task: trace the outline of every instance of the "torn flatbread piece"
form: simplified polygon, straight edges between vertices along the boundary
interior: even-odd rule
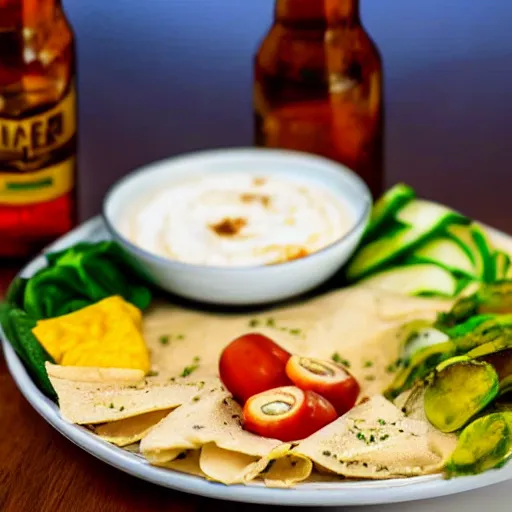
[[[205,449],[200,458],[200,469],[211,479],[227,484],[242,482],[248,466],[269,453],[282,442],[257,436],[241,429],[241,408],[227,392],[205,390],[165,418],[142,439],[140,446],[141,453],[153,464],[164,465],[178,457],[183,451],[190,450]]]
[[[297,445],[290,442],[279,446],[273,450],[266,456],[248,468],[243,479],[246,483],[258,478],[262,478],[266,486],[271,487],[285,488],[294,486],[296,483],[301,482],[307,479],[311,476],[313,469],[313,464],[310,459],[292,449]]]
[[[169,408],[155,411],[107,423],[97,426],[94,430],[96,434],[104,440],[116,445],[123,447],[139,441],[160,421],[168,415],[173,409]]]
[[[165,468],[175,470],[184,473],[205,478],[208,476],[200,469],[200,458],[201,450],[188,450],[179,454],[178,457],[171,461],[160,465]]]
[[[307,458],[315,464],[315,469],[322,473],[334,474],[347,478],[372,479],[386,479],[417,476],[439,472],[456,445],[456,436],[444,434],[435,430],[426,422],[407,418],[391,403],[381,396],[375,396],[363,404],[357,406],[345,415],[303,441],[295,445],[282,446],[258,462],[245,477],[247,481],[256,477],[255,473],[290,456]],[[305,480],[311,475],[305,472],[302,479],[288,461],[286,465],[280,467],[280,482],[273,482],[285,486]],[[268,476],[260,474],[267,482]]]
[[[427,422],[406,418],[402,412],[381,396],[375,396],[299,444],[294,450],[310,459],[315,463],[339,475],[352,478],[381,479],[416,476],[439,472],[455,447],[457,436],[444,434],[433,429]]]
[[[71,423],[92,425],[120,420],[155,411],[175,408],[190,400],[203,389],[219,389],[223,386],[217,378],[206,381],[180,383],[162,380],[155,377],[147,377],[141,380],[129,383],[124,379],[119,380],[111,379],[103,382],[97,381],[84,381],[81,368],[77,380],[69,373],[71,367],[66,370],[67,378],[56,377],[59,373],[60,369],[55,372],[54,365],[47,363],[48,376],[58,396],[60,411],[62,416]]]

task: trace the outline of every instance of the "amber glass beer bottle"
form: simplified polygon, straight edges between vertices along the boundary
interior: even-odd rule
[[[274,23],[256,55],[254,93],[255,125],[256,145],[297,150],[318,154],[343,163],[358,173],[369,185],[375,196],[383,190],[383,117],[382,66],[378,50],[360,22],[359,0],[276,0]]]
[[[40,249],[52,240],[70,229],[76,222],[75,178],[76,172],[76,109],[74,37],[59,0],[0,0],[0,257],[25,257]]]

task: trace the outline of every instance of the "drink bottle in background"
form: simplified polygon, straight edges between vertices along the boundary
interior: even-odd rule
[[[0,0],[0,257],[24,258],[36,252],[74,226],[77,220],[76,187],[76,138],[77,116],[74,36],[59,0]]]
[[[255,143],[260,146],[298,150],[321,155],[347,165],[361,176],[369,186],[375,197],[383,191],[383,99],[382,66],[378,50],[362,26],[359,11],[359,0],[276,0],[274,23],[259,49],[255,61],[254,101],[255,121]]]

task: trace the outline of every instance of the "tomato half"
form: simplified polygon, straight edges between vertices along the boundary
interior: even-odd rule
[[[360,387],[357,381],[347,370],[332,362],[294,355],[288,361],[286,367],[286,372],[291,381],[298,387],[302,389],[314,391],[327,399],[335,407],[338,414],[342,415],[352,408],[355,404],[360,391]]]
[[[294,386],[287,386],[262,392],[250,398],[246,403],[243,410],[243,425],[246,430],[261,436],[280,440],[284,442],[304,439],[316,432],[328,424],[337,419],[338,416],[332,404],[327,400],[313,391],[304,391]]]
[[[239,402],[245,403],[251,396],[270,389],[291,384],[285,370],[290,354],[263,334],[251,333],[237,338],[226,347],[220,357],[219,368],[220,378],[226,387]]]

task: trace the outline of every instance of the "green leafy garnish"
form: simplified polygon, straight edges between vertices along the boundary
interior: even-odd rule
[[[170,340],[170,337],[167,335],[162,335],[161,337],[160,335],[159,342],[163,345],[168,345]]]
[[[339,353],[337,352],[335,352],[331,357],[331,359],[335,362],[339,364],[341,364],[348,368],[351,366],[351,363],[347,360],[341,357]]]

